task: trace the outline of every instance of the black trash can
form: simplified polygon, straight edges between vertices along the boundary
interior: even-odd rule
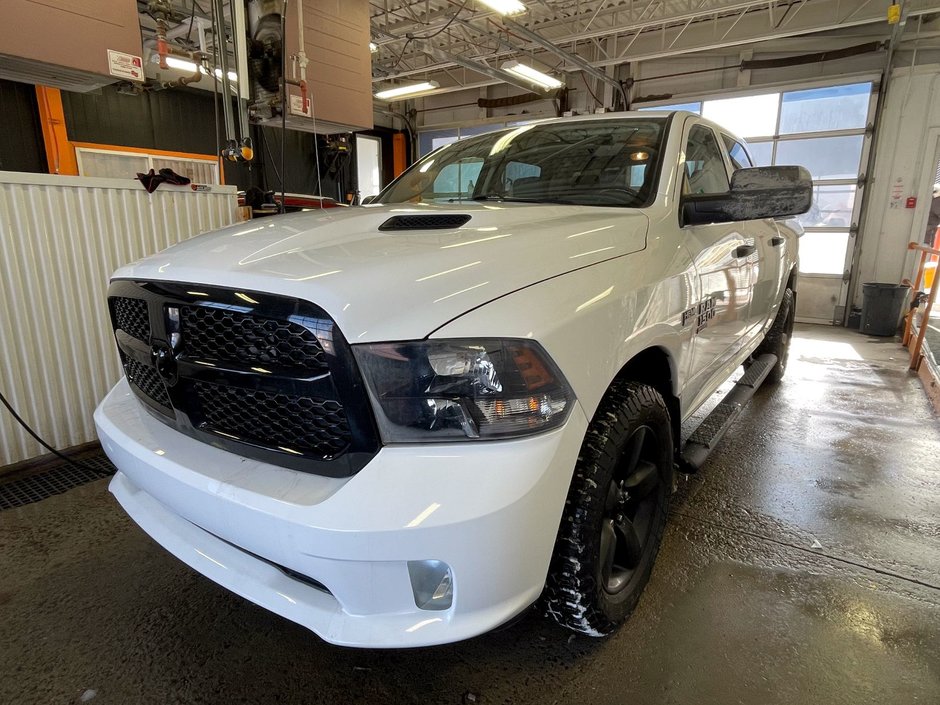
[[[890,336],[895,334],[898,329],[903,306],[910,290],[910,286],[886,283],[863,283],[863,301],[859,331],[864,334],[876,336]]]

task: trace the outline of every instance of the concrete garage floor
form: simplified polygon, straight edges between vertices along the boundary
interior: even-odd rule
[[[215,586],[163,552],[120,511],[101,481],[33,505],[0,513],[0,702],[10,703],[152,703],[599,703],[663,704],[940,703],[940,426],[929,410],[917,380],[906,372],[906,355],[898,343],[839,329],[799,326],[786,381],[758,395],[700,475],[682,482],[655,572],[636,613],[620,632],[605,641],[573,636],[533,616],[506,630],[457,645],[405,652],[361,651],[331,647],[305,631]]]

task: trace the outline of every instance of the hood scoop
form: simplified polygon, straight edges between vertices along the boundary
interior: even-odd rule
[[[410,214],[406,215],[397,215],[390,218],[379,226],[379,231],[427,230],[436,229],[451,229],[458,228],[471,220],[471,215],[467,214]]]

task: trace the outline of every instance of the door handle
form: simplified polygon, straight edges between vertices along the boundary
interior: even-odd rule
[[[782,245],[786,240],[782,237],[776,236],[771,238],[770,242],[771,246],[776,247]]]
[[[735,258],[741,258],[746,257],[756,252],[757,248],[755,244],[750,244],[746,245],[742,245],[735,249],[733,254]]]

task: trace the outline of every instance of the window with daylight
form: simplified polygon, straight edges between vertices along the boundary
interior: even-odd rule
[[[701,102],[691,102],[687,103],[681,103],[638,108],[641,111],[687,111],[699,114],[701,113]]]
[[[508,124],[500,122],[491,124],[468,126],[456,128],[433,130],[424,130],[419,132],[418,139],[420,156],[424,156],[446,144],[450,144],[469,137],[505,129]]]
[[[766,94],[720,99],[706,100],[703,105],[702,116],[719,124],[738,136],[745,138],[776,135],[779,107],[779,93]]]
[[[115,149],[107,148],[75,147],[79,171],[81,176],[128,179],[134,179],[137,173],[145,173],[151,168],[157,171],[163,168],[168,168],[198,184],[220,184],[218,162],[212,155],[188,157],[157,153],[123,151],[119,148]]]
[[[734,165],[739,168],[751,163],[756,166],[799,164],[806,167],[814,178],[815,202],[812,210],[800,218],[807,233],[801,241],[801,273],[841,276],[844,271],[850,236],[856,217],[856,192],[872,105],[872,83],[856,83],[741,96],[733,96],[643,107],[639,110],[686,110],[698,113],[747,141],[746,146],[735,147],[734,140],[726,139],[725,146]]]
[[[869,103],[871,88],[869,83],[864,83],[789,92],[784,93],[781,105],[779,134],[787,134],[864,128],[867,124]]]
[[[802,165],[811,172],[815,188],[813,209],[799,219],[807,231],[800,244],[800,269],[805,274],[841,275],[845,269],[851,230],[856,220],[856,194],[872,100],[872,83],[859,83],[737,97],[703,100],[701,114],[737,135],[748,139],[747,152],[755,165]],[[731,145],[727,145],[733,162],[740,165]]]

